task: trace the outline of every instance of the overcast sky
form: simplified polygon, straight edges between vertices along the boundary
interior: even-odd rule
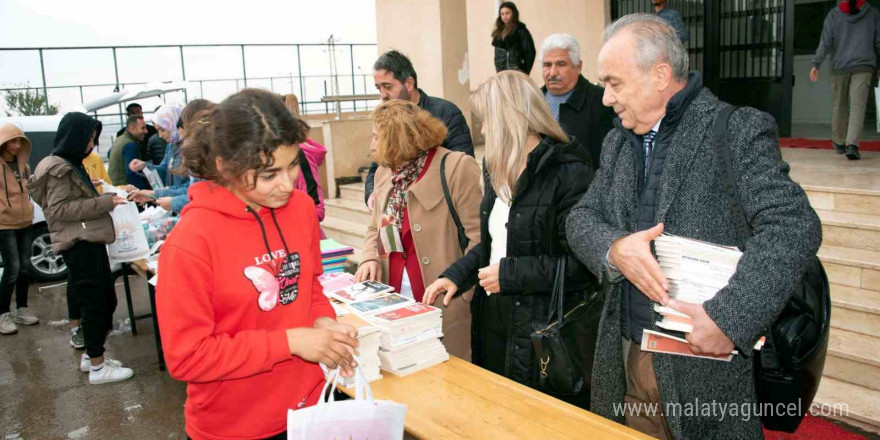
[[[143,1],[115,0],[62,1],[58,0],[0,0],[0,15],[3,19],[0,48],[25,47],[160,45],[172,44],[325,43],[332,34],[342,43],[376,43],[375,0],[248,0],[244,1],[166,0]],[[325,47],[301,48],[302,66],[297,66],[295,49],[291,48],[246,48],[247,77],[275,77],[274,86],[278,93],[299,92],[300,86],[295,80],[283,81],[276,77],[296,76],[300,67],[305,75],[328,75],[330,55]],[[48,86],[115,83],[112,52],[108,50],[82,50],[78,51],[44,51],[44,59]],[[129,49],[117,51],[120,83],[181,80],[180,52],[176,49]],[[241,49],[231,48],[185,48],[186,80],[242,78]],[[0,88],[42,84],[38,52],[34,51],[0,51]],[[211,83],[190,86],[190,100],[203,92],[206,98],[220,99],[235,90],[235,82]],[[354,49],[355,74],[368,74],[377,54],[374,47]],[[50,101],[65,107],[80,103],[79,89],[57,89],[49,92]],[[306,79],[306,100],[319,100],[327,78]],[[347,45],[335,51],[339,74],[348,74],[353,68]],[[83,101],[95,99],[112,91],[101,87],[83,90]],[[340,78],[340,94],[352,93],[352,77]],[[354,93],[372,92],[372,83],[366,84],[358,76]],[[249,81],[250,86],[270,87],[270,81]]]

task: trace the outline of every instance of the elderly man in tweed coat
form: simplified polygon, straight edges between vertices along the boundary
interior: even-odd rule
[[[599,56],[599,75],[605,86],[603,102],[617,113],[616,125],[603,142],[600,168],[586,195],[571,212],[566,224],[571,250],[604,282],[607,297],[601,319],[592,380],[591,411],[659,438],[692,439],[758,439],[763,437],[753,381],[752,347],[780,313],[821,242],[820,223],[803,190],[788,177],[789,168],[779,153],[776,124],[770,115],[747,107],[735,111],[729,121],[729,144],[735,182],[754,235],[746,242],[740,238],[728,195],[722,189],[719,166],[714,153],[712,126],[724,104],[703,86],[699,73],[688,73],[688,56],[673,29],[657,17],[636,13],[611,24],[605,32],[605,42]],[[736,245],[745,250],[730,284],[701,306],[669,299],[668,283],[650,249],[651,240],[664,232],[724,245]],[[720,354],[736,349],[741,353],[728,362],[640,351],[641,331],[654,328],[660,317],[653,310],[653,303],[664,304],[693,316],[696,323],[688,338],[695,353]]]

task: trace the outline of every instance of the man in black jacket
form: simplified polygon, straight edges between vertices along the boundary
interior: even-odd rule
[[[581,75],[582,65],[579,44],[572,35],[559,33],[551,35],[541,44],[542,73],[545,85],[542,89],[549,104],[553,115],[567,134],[576,138],[586,147],[590,155],[591,166],[594,170],[598,170],[602,144],[606,135],[613,127],[614,111],[602,104],[603,88],[591,83]]]
[[[466,121],[461,111],[455,104],[440,98],[429,96],[417,86],[417,75],[410,60],[404,55],[398,51],[392,50],[381,55],[374,64],[374,76],[375,86],[384,102],[393,99],[409,100],[430,113],[445,124],[448,130],[443,146],[449,150],[464,152],[472,156],[474,152],[470,131]],[[370,167],[365,184],[365,202],[372,211],[373,203],[371,199],[373,189],[373,179],[378,166],[374,161]]]

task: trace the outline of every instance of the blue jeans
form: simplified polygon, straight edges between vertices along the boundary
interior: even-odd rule
[[[30,268],[31,247],[31,232],[32,228],[29,226],[21,229],[8,229],[0,230],[0,253],[2,257],[4,269],[0,282],[0,314],[9,312],[13,293],[16,292],[16,304],[17,308],[27,307],[28,290],[29,286],[28,272]]]

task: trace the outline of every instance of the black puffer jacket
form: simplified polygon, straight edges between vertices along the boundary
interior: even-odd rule
[[[496,72],[500,72],[506,70],[518,70],[528,75],[533,67],[536,55],[536,51],[534,42],[530,32],[523,23],[518,23],[516,29],[502,39],[498,38],[493,39],[492,44],[495,48],[495,57],[494,57]]]
[[[507,241],[507,256],[501,260],[499,274],[501,293],[488,296],[477,282],[478,270],[489,265],[492,238],[489,234],[488,221],[497,196],[484,166],[485,193],[481,208],[481,242],[466,255],[447,269],[442,275],[457,284],[459,293],[476,286],[472,307],[474,363],[528,386],[536,386],[538,370],[530,337],[537,324],[546,324],[548,306],[557,258],[567,258],[566,289],[566,310],[582,298],[584,293],[595,291],[597,279],[569,252],[565,234],[565,224],[568,213],[586,191],[593,177],[587,150],[574,137],[566,144],[546,136],[528,157],[526,169],[520,177],[510,210]],[[489,332],[500,334],[507,336],[486,337]],[[505,311],[500,314],[486,311],[491,309]],[[488,360],[486,352],[498,354]]]

